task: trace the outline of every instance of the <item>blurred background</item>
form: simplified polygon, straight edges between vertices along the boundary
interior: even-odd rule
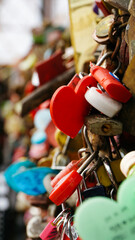
[[[35,70],[35,65],[40,61],[42,61],[50,57],[56,50],[66,46],[70,46],[69,25],[68,0],[4,0],[0,0],[0,240],[14,239],[15,240],[22,240],[26,239],[26,228],[27,216],[24,221],[24,213],[28,208],[28,206],[22,206],[23,199],[17,206],[17,193],[10,188],[7,184],[4,177],[4,171],[14,162],[23,156],[28,157],[28,153],[30,148],[30,138],[32,134],[31,129],[33,129],[33,115],[28,114],[24,117],[21,117],[15,110],[16,103],[29,94],[39,86],[39,79],[36,77],[32,85],[33,74]],[[52,147],[51,143],[48,147]]]

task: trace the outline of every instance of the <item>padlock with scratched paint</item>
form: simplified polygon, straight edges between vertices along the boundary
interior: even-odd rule
[[[73,170],[66,175],[56,184],[51,193],[49,196],[50,200],[53,201],[56,205],[60,205],[62,203],[72,195],[72,194],[76,189],[79,184],[82,180],[82,178],[81,174],[84,169],[90,164],[90,162],[97,157],[97,152],[93,152],[85,161],[77,171]]]
[[[111,118],[102,115],[96,114],[97,115],[93,114],[91,115],[86,117],[85,120],[85,124],[88,130],[89,129],[92,133],[105,136],[114,136],[118,135],[122,133],[122,122],[119,121],[114,119],[109,119]]]

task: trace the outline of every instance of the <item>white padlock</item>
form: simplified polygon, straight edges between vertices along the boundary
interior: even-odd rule
[[[120,169],[123,174],[127,177],[129,174],[130,176],[133,170],[132,167],[135,166],[135,151],[130,151],[132,152],[127,153],[123,158],[121,161],[120,165]]]
[[[91,105],[99,111],[106,115],[106,116],[111,117],[115,116],[121,109],[122,108],[122,104],[119,102],[111,98],[108,94],[103,92],[99,89],[95,87],[91,87],[90,90],[89,88],[85,94],[85,98],[90,104]]]
[[[57,175],[53,173],[49,174],[48,174],[44,177],[43,181],[44,187],[45,187],[48,194],[50,194],[53,189],[51,185],[51,180]]]

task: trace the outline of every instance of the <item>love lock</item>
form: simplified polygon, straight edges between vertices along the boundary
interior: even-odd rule
[[[72,194],[76,189],[80,182],[81,182],[82,178],[81,174],[83,171],[97,155],[97,152],[93,152],[80,167],[77,171],[73,170],[66,175],[57,183],[49,196],[50,200],[56,204],[56,205],[60,205],[62,203],[72,195]]]
[[[112,73],[108,70],[102,67],[94,65],[91,62],[90,67],[91,65],[90,71],[92,75],[99,83],[105,90],[110,96],[112,98],[120,102],[125,103],[129,100],[132,96],[128,89],[121,84],[123,83],[120,83],[118,78]]]
[[[50,111],[52,119],[55,125],[63,132],[73,138],[75,137],[83,125],[84,121],[84,117],[89,113],[90,109],[90,107],[86,100],[85,101],[84,95],[87,86],[96,86],[97,82],[95,80],[92,76],[87,76],[80,80],[79,76],[76,74],[67,86],[63,86],[57,89],[53,95],[51,100],[50,107]]]
[[[103,115],[96,115],[92,114],[92,115],[86,117],[85,120],[85,124],[88,130],[95,134],[106,136],[115,136],[121,134],[122,134],[122,126],[123,128],[122,122],[112,119],[109,118]]]
[[[28,223],[26,228],[27,236],[30,238],[38,238],[41,232],[42,230],[43,232],[43,230],[47,224],[44,220],[42,220],[41,216],[35,216],[31,218]]]
[[[103,92],[99,89],[95,87],[91,87],[85,94],[85,98],[89,103],[91,105],[99,111],[108,116],[109,117],[113,117],[121,110],[122,106],[122,104],[117,101],[113,99],[107,94]]]

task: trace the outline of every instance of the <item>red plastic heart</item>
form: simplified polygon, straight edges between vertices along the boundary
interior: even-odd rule
[[[84,95],[87,89],[87,86],[95,86],[97,82],[96,81],[92,76],[87,76],[80,80],[77,85],[75,89],[74,89],[69,86],[63,86],[57,89],[53,95],[51,100],[50,107],[50,111],[52,119],[55,125],[63,132],[67,135],[68,135],[72,138],[74,138],[77,134],[83,125],[85,116],[87,116],[90,110],[90,104],[87,103],[84,97]]]

